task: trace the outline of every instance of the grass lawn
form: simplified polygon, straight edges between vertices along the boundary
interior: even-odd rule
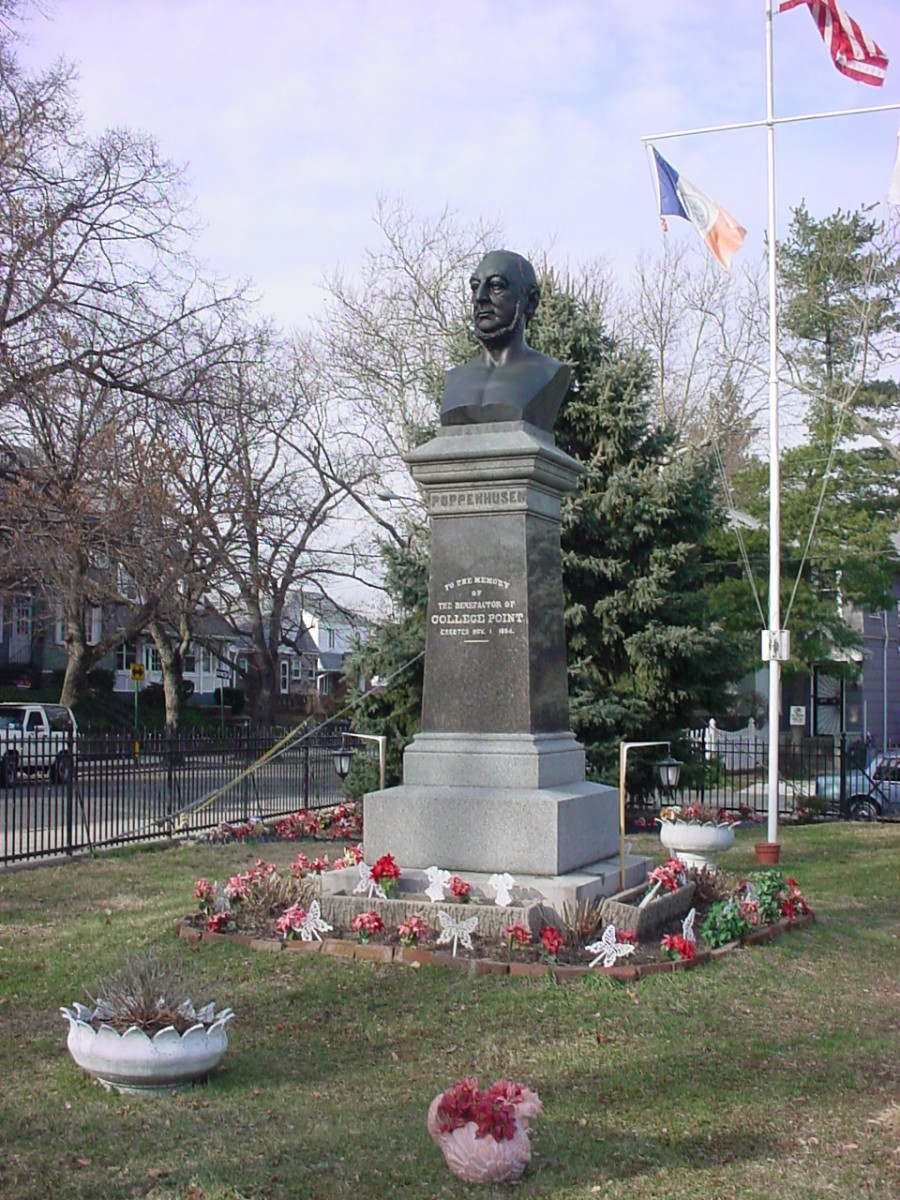
[[[258,856],[252,846],[184,846],[131,851],[73,863],[0,873],[0,1195],[5,1199],[111,1200],[141,1195],[158,1200],[230,1200],[351,1197],[360,1200],[509,1195],[509,1187],[473,1189],[454,1181],[424,1127],[430,1098],[463,1075],[522,1081],[540,1093],[545,1113],[534,1125],[534,1158],[515,1194],[520,1197],[650,1200],[809,1200],[814,1197],[894,1198],[900,1189],[900,825],[832,825],[784,830],[782,859],[817,911],[814,927],[694,971],[654,977],[626,986],[597,976],[569,985],[524,978],[471,978],[434,968],[392,967],[176,939],[173,921],[191,908],[197,876],[223,879]],[[78,1069],[68,1055],[59,1005],[82,999],[125,953],[150,947],[189,964],[201,985],[195,999],[234,1007],[228,1054],[209,1086],[175,1096],[138,1097],[106,1092]],[[735,872],[753,869],[753,831],[741,831],[722,865]],[[262,857],[287,864],[299,849],[296,843],[261,847]],[[660,856],[658,838],[633,837],[634,848]]]

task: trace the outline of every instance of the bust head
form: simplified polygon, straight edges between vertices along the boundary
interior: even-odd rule
[[[534,269],[529,261],[517,253],[505,250],[498,250],[487,253],[470,278],[473,308],[473,318],[476,336],[485,348],[500,349],[516,340],[523,340],[525,326],[537,309],[540,293]]]

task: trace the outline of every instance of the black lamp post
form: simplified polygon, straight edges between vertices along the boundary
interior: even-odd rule
[[[342,781],[345,780],[350,771],[352,763],[352,759],[355,752],[353,748],[343,745],[340,750],[333,753],[333,761],[336,772]]]
[[[662,788],[667,796],[671,797],[678,785],[682,763],[673,757],[670,751],[666,758],[657,764]]]

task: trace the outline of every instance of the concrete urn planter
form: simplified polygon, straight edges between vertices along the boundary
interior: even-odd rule
[[[437,1111],[443,1095],[435,1096],[428,1110],[427,1125],[429,1134],[442,1151],[450,1171],[458,1178],[468,1183],[493,1183],[518,1181],[531,1159],[531,1146],[528,1134],[528,1122],[542,1112],[541,1102],[535,1093],[523,1088],[521,1098],[515,1102],[515,1135],[511,1138],[498,1141],[490,1134],[480,1138],[476,1136],[477,1126],[473,1120],[448,1132],[441,1132]]]
[[[689,867],[716,869],[716,855],[725,852],[733,846],[734,834],[732,826],[727,823],[718,824],[714,822],[692,823],[679,820],[672,821],[660,818],[660,838],[662,845]]]
[[[120,1033],[110,1025],[102,1023],[95,1030],[96,1011],[75,1002],[72,1009],[63,1007],[59,1010],[69,1024],[67,1047],[75,1062],[107,1088],[132,1093],[180,1090],[206,1078],[222,1059],[227,1048],[226,1024],[234,1015],[230,1008],[215,1013],[212,1004],[194,1014],[198,1020],[182,1034],[171,1025],[151,1036],[135,1025]]]

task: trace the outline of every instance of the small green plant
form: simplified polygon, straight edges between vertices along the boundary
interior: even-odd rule
[[[713,949],[739,939],[750,932],[753,926],[747,907],[736,896],[724,901],[712,905],[702,926],[702,937],[709,947]]]
[[[749,882],[757,899],[760,925],[771,924],[779,920],[782,914],[782,903],[788,889],[785,878],[777,868],[772,868],[750,874]]]

